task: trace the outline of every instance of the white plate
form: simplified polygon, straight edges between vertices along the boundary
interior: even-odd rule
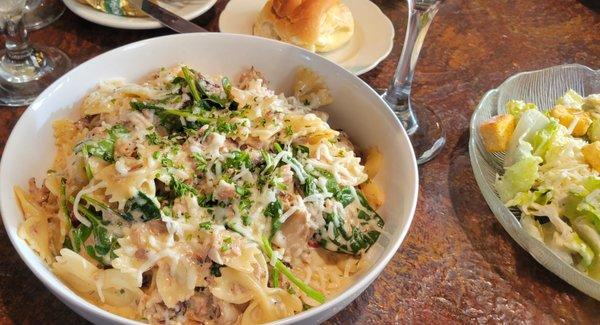
[[[54,119],[74,116],[73,106],[101,81],[122,77],[127,81],[137,81],[159,68],[185,63],[203,73],[227,75],[236,81],[241,71],[252,66],[262,72],[272,88],[289,94],[294,72],[302,65],[319,72],[330,89],[334,102],[326,108],[333,128],[345,130],[358,148],[378,147],[383,156],[383,164],[375,180],[381,187],[387,199],[378,212],[386,221],[384,232],[371,252],[372,266],[359,273],[348,288],[322,305],[275,323],[319,324],[341,310],[365,290],[377,277],[396,252],[408,231],[415,211],[418,189],[418,174],[415,157],[408,136],[390,108],[367,84],[343,68],[317,55],[284,43],[257,37],[219,33],[194,33],[171,35],[142,41],[121,47],[98,56],[72,70],[46,89],[24,113],[16,124],[6,144],[0,167],[0,210],[4,227],[16,251],[31,270],[55,295],[76,312],[96,324],[139,324],[103,310],[78,296],[60,281],[18,235],[17,230],[23,219],[12,188],[17,185],[26,188],[29,177],[42,178],[51,164],[55,153],[51,124]]]
[[[391,21],[375,4],[368,0],[342,0],[350,8],[355,20],[355,33],[349,42],[337,50],[319,54],[345,68],[355,74],[359,75],[371,70],[390,54],[393,46],[395,29]],[[224,9],[219,19],[219,28],[221,32],[253,35],[252,27],[266,0],[231,0]]]
[[[162,28],[163,26],[153,18],[147,17],[125,17],[105,13],[82,3],[76,0],[63,0],[66,6],[77,15],[84,19],[94,23],[114,28],[139,30],[144,29],[153,29]],[[160,5],[185,19],[190,20],[195,18],[201,15],[207,11],[215,4],[217,0],[179,0],[181,1],[159,2]]]

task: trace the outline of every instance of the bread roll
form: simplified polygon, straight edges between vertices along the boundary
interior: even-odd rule
[[[313,52],[328,52],[340,47],[349,41],[354,32],[354,22],[350,9],[339,0],[268,0],[254,25],[253,32],[256,35],[281,40],[303,47]]]

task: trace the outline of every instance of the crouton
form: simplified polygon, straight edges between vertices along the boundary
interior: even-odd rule
[[[490,152],[497,152],[506,151],[510,139],[514,131],[516,124],[516,120],[514,116],[510,114],[505,114],[496,116],[486,121],[480,125],[480,132],[485,148]]]
[[[588,164],[594,169],[599,172],[600,172],[600,141],[596,141],[583,147],[582,148],[582,152],[585,159]]]
[[[577,108],[568,107],[563,105],[556,105],[550,112],[551,116],[559,120],[559,123],[568,128],[572,127],[572,123],[576,123],[572,131],[571,135],[578,137],[584,136],[587,132],[592,122],[588,112],[582,110]]]

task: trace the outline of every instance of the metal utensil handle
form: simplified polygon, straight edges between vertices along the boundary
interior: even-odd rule
[[[150,16],[156,19],[162,24],[167,27],[179,33],[186,33],[205,32],[209,31],[191,22],[186,20],[181,17],[162,7],[154,3],[147,0],[143,0],[141,3],[141,9]]]

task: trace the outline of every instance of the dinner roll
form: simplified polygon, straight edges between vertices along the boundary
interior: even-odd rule
[[[354,32],[354,20],[348,7],[339,0],[268,0],[254,25],[253,32],[256,35],[281,40],[303,47],[313,52],[327,52],[338,48],[349,41]]]

